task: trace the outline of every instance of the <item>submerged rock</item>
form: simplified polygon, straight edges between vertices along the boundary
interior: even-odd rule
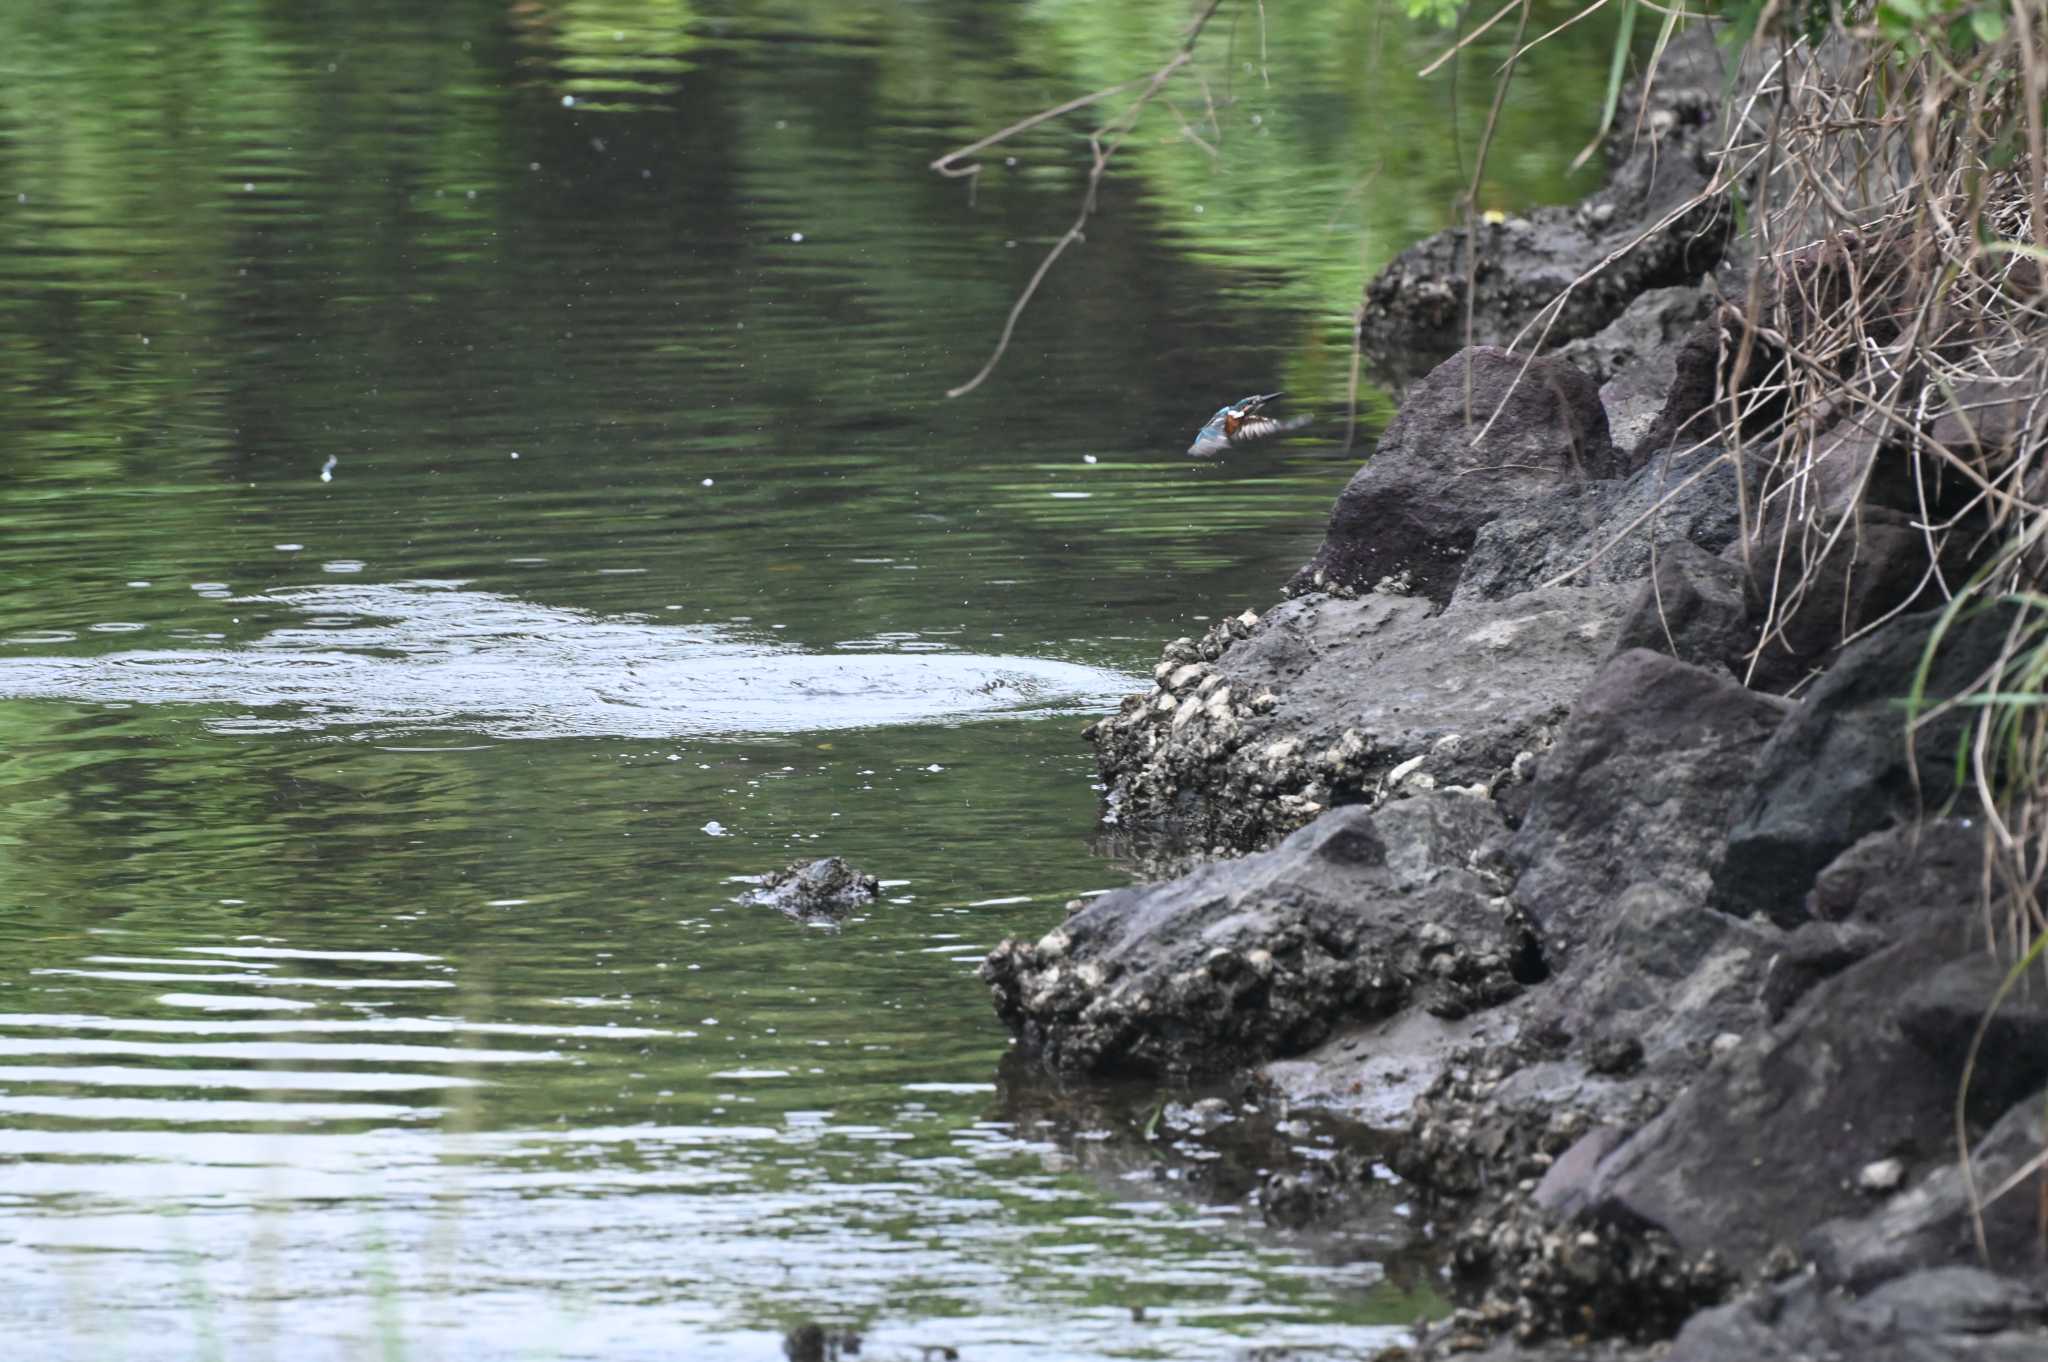
[[[835,922],[880,897],[879,881],[875,876],[855,869],[840,857],[834,856],[798,862],[761,877],[756,887],[740,897],[743,902],[775,908],[789,916],[810,921]]]
[[[1194,1075],[1224,1072],[1309,1049],[1344,1021],[1373,1019],[1409,1006],[1454,1018],[1519,993],[1528,965],[1526,937],[1495,885],[1468,865],[1475,851],[1501,827],[1490,802],[1437,793],[1406,801],[1376,815],[1359,806],[1330,812],[1270,852],[1204,867],[1178,880],[1107,893],[1036,943],[1013,937],[995,948],[980,968],[1003,1022],[1052,1069],[1067,1075]]]

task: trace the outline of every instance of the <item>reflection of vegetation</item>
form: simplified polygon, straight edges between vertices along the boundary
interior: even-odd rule
[[[11,274],[0,294],[0,657],[245,643],[280,625],[261,590],[357,568],[373,579],[466,578],[529,597],[686,623],[737,618],[805,647],[947,646],[1148,666],[1161,637],[1201,629],[1189,613],[1262,604],[1314,534],[1345,465],[1302,448],[1215,467],[1181,460],[1193,419],[1243,391],[1283,386],[1325,412],[1342,385],[1342,332],[1365,268],[1444,217],[1485,91],[1408,77],[1435,40],[1351,0],[1267,6],[1266,83],[1249,6],[1199,61],[1217,111],[1180,89],[1181,114],[1221,139],[1214,159],[1155,110],[990,388],[948,404],[1082,183],[1075,119],[1045,125],[993,162],[975,196],[925,169],[941,151],[1132,71],[1172,43],[1186,5],[825,0],[461,0],[404,7],[80,3],[0,6],[0,252]],[[419,751],[208,731],[192,713],[0,702],[0,926],[14,983],[59,1011],[177,1020],[162,983],[27,972],[242,939],[432,954],[449,1011],[513,1021],[610,1021],[700,1032],[659,1046],[593,1045],[529,1080],[476,1090],[460,1121],[483,1132],[616,1122],[682,1127],[831,1108],[836,1121],[911,1131],[901,1157],[951,1200],[952,1134],[984,1116],[982,1096],[940,1093],[912,1117],[906,1082],[983,1080],[1004,1043],[963,958],[1004,932],[1043,930],[1064,897],[1117,879],[1085,844],[1094,798],[1072,724],[898,731],[746,745],[562,742]],[[905,901],[829,943],[735,910],[724,878],[773,867],[819,839],[909,886]],[[1031,1228],[999,1270],[1052,1299],[1074,1286],[1033,1249],[1082,1241],[1103,1194],[1022,1145],[973,1169],[972,1213]],[[1560,55],[1520,86],[1544,129],[1498,151],[1489,207],[1566,193],[1560,167],[1592,119],[1575,61]],[[842,1212],[883,1238],[942,1241],[959,1227],[856,1205],[874,1150],[847,1140],[821,1156],[737,1153],[722,1174],[793,1196],[843,1185]],[[1330,1317],[1381,1318],[1286,1267],[1246,1288]],[[527,1150],[535,1171],[573,1170],[575,1157],[677,1168],[694,1153]],[[1211,1238],[1142,1226],[1133,1261],[1212,1254]],[[404,1015],[409,998],[307,991],[329,1016]],[[726,1104],[733,1065],[787,1069]],[[946,1283],[907,1281],[898,1299],[953,1310]]]

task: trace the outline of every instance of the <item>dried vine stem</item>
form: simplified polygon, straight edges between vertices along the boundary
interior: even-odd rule
[[[1147,77],[1141,77],[1099,90],[1041,112],[934,160],[929,168],[948,177],[973,179],[983,167],[967,159],[1020,133],[1140,85],[1142,89],[1132,101],[1089,135],[1091,165],[1082,202],[1075,220],[1047,252],[1009,311],[995,348],[981,369],[970,380],[946,391],[948,398],[957,398],[979,387],[995,370],[1009,347],[1018,321],[1057,260],[1072,245],[1085,239],[1084,229],[1095,209],[1100,185],[1110,162],[1144,110],[1179,70],[1188,65],[1202,33],[1225,0],[1209,0],[1191,22],[1175,55]],[[1214,149],[1204,145],[1203,149],[1215,155]]]

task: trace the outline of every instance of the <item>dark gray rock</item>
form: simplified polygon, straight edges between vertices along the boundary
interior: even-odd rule
[[[1547,747],[1570,705],[1610,646],[1614,625],[1632,593],[1623,586],[1557,588],[1435,614],[1418,598],[1371,594],[1353,600],[1313,594],[1282,603],[1264,616],[1230,620],[1200,646],[1184,640],[1169,646],[1152,693],[1127,698],[1120,712],[1086,730],[1110,793],[1110,816],[1127,829],[1155,829],[1200,847],[1257,848],[1335,804],[1380,800],[1438,786],[1502,788]]]
[[[1519,872],[1514,897],[1542,933],[1546,955],[1556,965],[1582,942],[1622,891],[1636,884],[1661,883],[1698,905],[1705,903],[1730,812],[1755,759],[1787,713],[1788,704],[1746,689],[1729,676],[1642,649],[1613,657],[1590,682],[1536,774],[1525,819],[1507,846],[1507,859]]]
[[[1658,883],[1641,883],[1624,890],[1592,914],[1590,929],[1570,963],[1529,1003],[1530,1030],[1586,1055],[1589,1070],[1598,1073],[1592,1050],[1623,1036],[1639,1044],[1660,1103],[1707,1065],[1717,1036],[1750,1032],[1765,1022],[1761,992],[1783,938],[1769,927],[1733,920],[1700,907],[1699,896]],[[1502,1102],[1520,1098],[1524,1076],[1520,1073],[1502,1085]]]
[[[1848,650],[1773,737],[1737,799],[1727,846],[1715,879],[1715,904],[1740,916],[1759,911],[1790,927],[1808,918],[1807,892],[1828,862],[1867,834],[1939,808],[1954,790],[1954,757],[1967,715],[1956,711],[1921,727],[1911,759],[1906,748],[1904,703],[1937,622],[1934,611],[1900,618]],[[2011,616],[1999,608],[1963,618],[1946,634],[1928,678],[1928,704],[1959,693],[1979,677],[2000,652]]]
[[[1900,611],[1919,596],[1938,601],[1933,591],[1927,538],[1907,514],[1871,504],[1839,524],[1839,531],[1817,522],[1787,527],[1786,517],[1773,517],[1749,544],[1731,543],[1722,553],[1732,562],[1745,564],[1751,617],[1774,622],[1751,661],[1744,659],[1743,674],[1750,686],[1785,692],[1833,662],[1840,653],[1843,638]]]
[[[1867,1165],[1894,1156],[1913,1162],[1935,1157],[1947,1142],[1960,1068],[1947,1058],[1930,1055],[1906,1034],[1903,1000],[1931,968],[1966,951],[1966,921],[1926,921],[1916,933],[1817,985],[1783,1023],[1728,1052],[1671,1105],[1602,1164],[1590,1197],[1594,1215],[1614,1223],[1660,1228],[1692,1257],[1712,1252],[1739,1272],[1755,1272],[1818,1221],[1860,1210],[1859,1174]]]
[[[1460,1062],[1462,1054],[1474,1048],[1504,1044],[1513,1039],[1521,1021],[1517,1002],[1511,1002],[1460,1017],[1444,1017],[1411,1008],[1376,1021],[1346,1024],[1308,1052],[1262,1064],[1257,1073],[1263,1087],[1289,1108],[1324,1111],[1374,1131],[1405,1131],[1416,1102]],[[1389,806],[1390,811],[1415,802],[1411,800]]]
[[[1805,1276],[1757,1290],[1735,1301],[1694,1313],[1669,1343],[1632,1344],[1614,1339],[1491,1337],[1500,1320],[1481,1310],[1463,1310],[1431,1330],[1414,1348],[1384,1352],[1375,1362],[1678,1362],[2028,1362],[2048,1354],[2048,1301],[2038,1285],[1967,1266],[1915,1272],[1857,1298]]]
[[[1731,225],[1725,202],[1716,199],[1691,210],[1629,250],[1646,229],[1699,194],[1708,182],[1723,84],[1719,54],[1704,26],[1687,30],[1670,45],[1649,85],[1633,85],[1618,109],[1608,148],[1611,170],[1605,187],[1579,205],[1541,208],[1503,222],[1479,225],[1470,243],[1463,226],[1443,231],[1403,251],[1369,284],[1362,337],[1380,372],[1399,382],[1457,346],[1465,335],[1468,258],[1477,283],[1472,301],[1472,340],[1502,345],[1569,289],[1540,340],[1533,331],[1528,342],[1552,347],[1599,332],[1646,290],[1693,283],[1720,260]],[[1581,284],[1595,265],[1625,249],[1626,253]]]
[[[1716,546],[1681,542],[1662,547],[1653,570],[1617,635],[1616,652],[1641,647],[1704,667],[1730,673],[1750,651],[1757,631],[1751,620],[1746,590],[1747,576],[1741,566],[1709,551]]]
[[[1973,1268],[1959,1267],[1921,1272],[1899,1279],[1862,1298],[1847,1297],[1810,1278],[1799,1278],[1693,1317],[1672,1342],[1664,1362],[2022,1362],[2048,1355],[2048,1313],[2040,1288]]]
[[[1631,451],[1634,458],[1643,459],[1668,449],[1687,450],[1713,445],[1726,424],[1720,403],[1723,392],[1740,391],[1730,372],[1738,358],[1728,337],[1730,318],[1719,310],[1697,326],[1669,352],[1671,375],[1657,410],[1642,429]],[[1771,415],[1756,417],[1756,425],[1768,425]],[[1631,406],[1629,426],[1634,429],[1636,412]],[[1752,423],[1744,420],[1742,427],[1747,433]]]
[[[1655,389],[1659,407],[1669,384],[1670,354],[1718,305],[1706,290],[1691,285],[1650,289],[1631,301],[1619,316],[1596,334],[1557,346],[1552,355],[1581,369],[1602,386],[1603,400],[1608,398],[1608,385],[1620,375],[1634,372],[1629,391]],[[1608,401],[1611,420],[1615,405]]]
[[[1307,1050],[1346,1020],[1371,1020],[1410,1005],[1453,1018],[1519,993],[1527,943],[1496,887],[1466,865],[1474,851],[1499,829],[1498,816],[1486,800],[1440,794],[1418,797],[1377,815],[1356,807],[1330,812],[1268,853],[1209,865],[1177,880],[1104,894],[1037,943],[1012,938],[994,949],[980,969],[1005,1024],[1052,1069],[1065,1074],[1208,1075]]]
[[[1872,928],[1894,941],[1930,917],[1965,921],[1981,901],[1985,843],[1985,829],[1964,819],[1942,818],[1890,827],[1863,837],[1823,867],[1805,901],[1806,910],[1816,921]]]
[[[1383,579],[1405,573],[1413,591],[1439,601],[1449,598],[1481,525],[1555,488],[1625,473],[1611,444],[1596,384],[1561,360],[1531,359],[1482,345],[1448,359],[1410,390],[1374,453],[1338,497],[1323,545],[1289,585],[1290,593],[1333,587],[1365,591]]]
[[[1664,411],[1678,377],[1677,358],[1680,347],[1720,306],[1712,293],[1703,288],[1682,286],[1649,290],[1632,301],[1622,314],[1596,335],[1564,345],[1553,353],[1584,371],[1601,384],[1601,397],[1609,417],[1610,435],[1617,448],[1645,455],[1652,451],[1636,451],[1644,435]]]
[[[1801,1245],[1825,1281],[1862,1292],[1880,1283],[1926,1268],[1976,1266],[1981,1262],[1970,1188],[1951,1146],[1929,1159],[1922,1180],[1867,1214],[1833,1220],[1816,1228]],[[2040,1199],[2048,1190],[2048,1173],[2026,1171],[2048,1145],[2048,1092],[2036,1092],[2016,1102],[1972,1151],[1972,1176],[1982,1205],[1980,1218],[1990,1267],[2042,1281],[2048,1265],[2039,1230]]]
[[[1558,1220],[1567,1219],[1585,1206],[1598,1165],[1627,1138],[1628,1132],[1617,1126],[1598,1126],[1584,1135],[1554,1161],[1530,1196],[1533,1205]]]
[[[1965,1116],[1983,1122],[2005,1110],[2013,1102],[2048,1081],[2048,991],[2037,970],[2004,992],[2010,962],[1981,949],[1929,968],[1898,1000],[1901,1030],[1931,1059],[1960,1075],[1968,1070],[1971,1076],[1965,1099]]]
[[[1816,985],[1892,943],[1889,934],[1863,923],[1807,922],[1785,936],[1763,985],[1762,1000],[1769,1021],[1777,1022]]]
[[[837,856],[797,862],[761,877],[756,887],[741,895],[742,902],[774,908],[792,917],[808,921],[835,922],[879,898],[879,880],[874,876],[858,870]]]
[[[1478,529],[1453,596],[1453,603],[1509,597],[1553,580],[1579,585],[1639,581],[1650,573],[1654,556],[1683,544],[1717,553],[1741,533],[1735,473],[1718,448],[1682,456],[1659,457],[1626,478],[1569,485],[1504,512]]]

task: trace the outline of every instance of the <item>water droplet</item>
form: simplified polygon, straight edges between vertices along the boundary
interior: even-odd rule
[[[319,475],[319,480],[325,483],[331,482],[333,471],[338,464],[338,457],[330,455],[323,465]]]
[[[709,836],[718,837],[728,835],[724,826],[718,821],[714,819],[703,825],[702,831]]]
[[[790,233],[790,241],[800,243],[804,241],[804,234],[800,231]]]
[[[574,107],[576,101],[575,96],[565,94],[561,99],[562,106],[566,108]]]
[[[511,460],[516,460],[520,458],[520,453],[516,450],[510,452],[509,456]]]
[[[702,480],[701,486],[710,487],[714,485],[714,479],[707,477]]]

